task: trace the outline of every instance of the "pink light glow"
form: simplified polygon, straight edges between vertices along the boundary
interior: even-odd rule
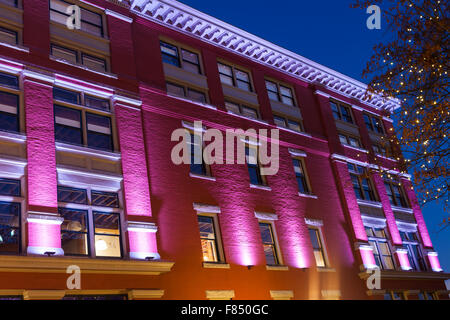
[[[47,251],[53,251],[57,255],[64,255],[63,251],[61,248],[61,241],[60,224],[55,224],[32,222],[28,222],[28,253],[37,254],[43,254]]]
[[[137,259],[144,259],[147,257],[153,257],[158,260],[160,257],[157,250],[156,232],[150,232],[144,229],[142,231],[138,231],[136,229],[132,230],[128,230],[129,241],[130,251],[130,257]]]
[[[400,249],[396,251],[402,270],[410,270],[412,269],[408,258],[408,254],[406,250],[400,250]]]
[[[428,258],[433,271],[438,272],[443,271],[443,269],[442,269],[438,258],[438,254],[435,252],[429,252],[428,254]]]
[[[373,253],[372,247],[363,245],[359,247],[359,248],[364,266],[367,269],[373,268],[377,267]]]

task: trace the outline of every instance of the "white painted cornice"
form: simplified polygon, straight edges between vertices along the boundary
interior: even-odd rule
[[[247,58],[309,83],[317,83],[332,91],[348,97],[357,99],[369,106],[379,109],[385,109],[391,111],[400,106],[400,100],[391,98],[387,100],[377,95],[370,98],[364,96],[367,85],[283,48],[199,11],[177,1],[171,0],[128,0],[130,11],[144,18],[164,26],[205,41],[216,46]]]

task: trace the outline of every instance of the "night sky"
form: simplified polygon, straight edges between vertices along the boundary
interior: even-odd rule
[[[187,5],[287,49],[358,80],[367,83],[368,79],[362,78],[362,71],[372,54],[372,49],[375,44],[388,40],[393,36],[382,19],[381,24],[381,30],[369,30],[366,26],[366,21],[369,16],[364,10],[349,8],[352,1],[332,0],[311,1],[305,0],[272,2],[252,0],[229,0],[223,1],[181,0]],[[438,204],[431,204],[422,209],[435,248],[438,253],[442,267],[446,272],[450,272],[450,250],[448,245],[450,238],[450,227],[438,232],[442,227],[438,226],[445,217],[442,206]]]

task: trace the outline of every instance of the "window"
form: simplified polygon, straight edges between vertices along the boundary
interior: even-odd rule
[[[0,27],[0,42],[6,43],[12,45],[17,45],[18,43],[18,35],[17,31],[12,30],[2,27]]]
[[[11,75],[4,73],[0,73],[0,86],[3,86],[9,88],[15,89],[19,89],[19,85],[18,78],[17,76]]]
[[[227,65],[220,63],[218,63],[219,74],[221,82],[228,85],[237,87],[243,90],[252,92],[252,88],[249,74],[246,72],[232,66]]]
[[[311,192],[308,182],[305,169],[304,162],[302,159],[293,158],[293,164],[299,191],[300,193],[305,194],[310,194]]]
[[[78,50],[54,44],[51,44],[51,55],[55,57],[66,61],[72,64],[80,64],[89,69],[94,71],[101,72],[107,72],[108,70],[106,59],[103,57],[97,57]]]
[[[355,193],[357,199],[363,200],[376,201],[375,193],[374,192],[372,183],[370,179],[368,171],[364,168],[360,166],[348,163],[348,167],[353,186]]]
[[[81,30],[100,37],[103,37],[104,33],[103,24],[103,20],[102,15],[86,9],[80,6],[81,12]],[[67,7],[68,7],[74,4],[65,1],[59,0],[50,0],[50,20],[61,24],[66,25],[67,18],[69,18],[70,14],[67,14]]]
[[[63,186],[58,186],[58,191],[59,213],[65,219],[61,226],[62,247],[66,255],[77,255],[103,257],[121,257],[121,243],[120,220],[119,197],[117,193],[83,189]]]
[[[377,266],[381,269],[394,270],[394,262],[390,248],[388,242],[384,228],[365,227],[366,233],[369,239],[369,243],[372,247],[374,256]]]
[[[419,271],[427,271],[427,265],[419,245],[419,240],[418,236],[416,232],[412,232],[400,231],[401,239],[402,237],[403,248],[407,250],[409,262],[412,270]]]
[[[204,162],[203,155],[203,142],[201,137],[193,132],[190,132],[190,156],[191,154],[190,163],[190,173],[198,175],[209,176],[210,174],[209,166]],[[194,156],[197,154],[198,155],[198,159]]]
[[[19,96],[16,94],[0,91],[0,130],[4,131],[15,132],[20,132],[19,107]]]
[[[262,175],[261,174],[261,170],[260,165],[258,159],[258,149],[255,147],[251,147],[247,145],[246,145],[245,149],[246,155],[246,163],[247,163],[250,180],[250,184],[253,185],[265,185],[265,181]]]
[[[357,148],[361,148],[361,144],[359,138],[347,134],[341,133],[339,133],[339,139],[341,143],[341,144]]]
[[[18,7],[18,0],[0,0],[0,3],[3,3],[10,6],[17,7]]]
[[[390,153],[388,150],[390,149],[383,146],[374,144],[372,147],[373,147],[373,150],[376,155],[380,155],[385,157],[389,157]]]
[[[337,120],[341,120],[349,123],[353,123],[350,107],[334,101],[330,101],[330,105],[333,113],[334,118]]]
[[[326,267],[326,262],[324,253],[323,242],[320,233],[318,229],[309,227],[308,229],[312,245],[316,263],[317,268],[318,267]]]
[[[296,121],[286,118],[280,116],[274,115],[274,121],[277,126],[293,130],[299,132],[303,132],[303,126],[301,122],[302,121]]]
[[[0,253],[16,254],[21,252],[21,184],[20,180],[16,180],[4,178],[0,178],[0,194],[6,201],[0,201]]]
[[[227,101],[225,101],[225,106],[227,110],[231,113],[244,116],[245,117],[252,119],[259,119],[258,113],[257,109],[243,105]]]
[[[433,293],[424,291],[425,292],[421,292],[418,294],[419,300],[435,300]]]
[[[94,97],[55,87],[53,91],[54,99],[59,103],[54,105],[55,123],[55,135],[56,141],[72,144],[81,145],[85,145],[91,148],[108,151],[114,150],[111,118],[108,113],[99,114],[90,112],[76,107],[83,104],[89,107],[104,111],[109,111],[109,100]],[[73,106],[69,107],[60,105],[59,102],[64,102]]]
[[[259,227],[261,235],[264,251],[265,256],[267,265],[280,265],[277,252],[275,239],[273,231],[273,224],[264,222],[259,222]]]
[[[404,207],[409,207],[408,203],[406,199],[402,185],[398,182],[392,179],[386,178],[385,176],[384,182],[387,194],[389,198],[391,205],[395,206]]]
[[[198,54],[180,47],[161,41],[160,42],[160,47],[162,55],[163,62],[173,65],[177,67],[180,67],[187,71],[198,74],[201,74],[201,70],[199,58]],[[179,53],[179,52],[181,52],[181,58]]]
[[[64,300],[128,300],[128,299],[127,295],[66,295],[61,299]]]
[[[267,80],[266,81],[266,87],[268,91],[269,98],[272,100],[281,102],[288,105],[293,106],[295,105],[293,96],[293,92],[292,89],[286,86]]]
[[[221,262],[221,257],[219,252],[218,235],[216,231],[217,225],[216,221],[216,217],[211,216],[207,215],[198,215],[197,217],[200,235],[203,257],[203,262]]]
[[[176,96],[187,97],[188,99],[202,103],[207,103],[206,95],[203,92],[195,90],[191,88],[176,84],[168,82],[166,83],[167,91],[168,93]]]
[[[368,130],[379,134],[383,134],[384,132],[383,124],[381,119],[375,116],[369,115],[365,113],[364,112],[363,116],[366,126]]]
[[[384,300],[405,300],[405,298],[403,292],[391,291],[384,293]]]

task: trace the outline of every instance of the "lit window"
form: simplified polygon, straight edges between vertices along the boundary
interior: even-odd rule
[[[353,123],[351,112],[350,108],[347,106],[337,102],[331,101],[330,100],[330,104],[333,114],[334,118],[337,120],[341,120],[349,123]]]
[[[385,231],[383,228],[364,227],[369,240],[369,243],[372,247],[375,260],[377,265],[380,269],[384,269],[393,270],[394,268],[394,262],[390,248],[388,242]]]
[[[312,245],[316,263],[317,268],[318,267],[326,267],[326,263],[323,245],[323,241],[322,241],[320,233],[318,229],[309,227],[308,229]]]
[[[218,248],[218,236],[216,232],[216,225],[215,217],[202,215],[198,215],[197,217],[200,234],[201,243],[203,256],[203,261],[208,262],[220,262],[221,259]]]
[[[273,227],[271,223],[259,222],[259,227],[261,235],[264,251],[265,256],[267,265],[280,265],[279,261],[276,246],[275,239],[273,231]]]
[[[372,183],[367,170],[363,167],[348,163],[348,167],[353,186],[355,193],[357,199],[363,200],[376,201],[375,193],[374,192]]]
[[[64,220],[61,226],[61,246],[64,251],[65,255],[89,255],[88,225],[88,211],[84,210],[65,208],[59,208],[59,213]]]
[[[118,213],[110,212],[93,212],[94,230],[95,236],[94,236],[96,255],[98,257],[121,257],[120,229],[120,218]]]
[[[6,43],[12,45],[17,45],[18,43],[18,34],[16,31],[0,27],[0,42]]]
[[[311,192],[309,186],[304,168],[304,164],[303,160],[295,158],[292,158],[293,162],[294,170],[296,177],[299,192],[303,194],[310,194]]]
[[[251,81],[248,73],[244,71],[237,68],[220,63],[218,63],[219,74],[221,82],[228,85],[237,87],[243,90],[248,91],[252,91]]]
[[[101,15],[99,14],[81,7],[81,30],[97,36],[103,37],[103,20]],[[67,7],[68,7],[74,4],[65,1],[57,0],[50,0],[50,20],[64,25],[65,27],[67,19],[71,16],[67,13]]]

